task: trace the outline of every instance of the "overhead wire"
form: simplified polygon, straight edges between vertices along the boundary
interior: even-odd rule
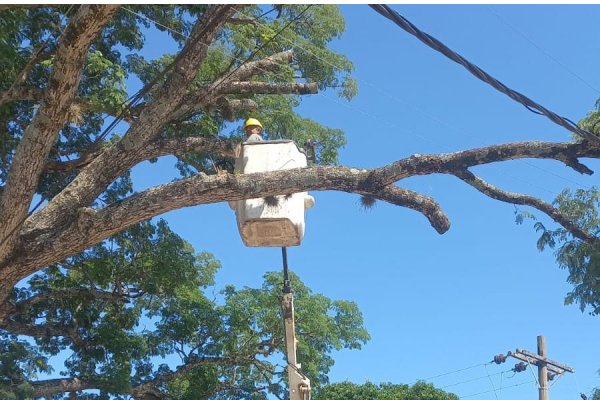
[[[487,365],[483,367],[485,368],[487,374],[487,378],[488,378],[492,387],[494,395],[496,399],[497,400],[498,400],[498,395],[494,384],[492,379],[487,370]],[[502,375],[503,371],[502,373],[499,373]]]
[[[496,373],[492,374],[488,374],[474,378],[470,378],[470,379],[454,383],[439,387],[439,389],[445,389],[450,387],[457,386],[467,383],[469,383],[481,380],[486,378],[490,378],[490,380],[492,376],[496,376],[501,375],[507,372],[509,372],[512,370],[505,370],[507,371],[503,371]]]
[[[457,373],[465,371],[490,364],[492,362],[488,362],[484,363],[481,363],[462,368],[443,373],[433,376],[422,379],[422,380],[426,381],[430,381],[437,378]]]
[[[488,391],[484,391],[476,393],[460,396],[458,397],[461,399],[478,396],[481,395],[493,392],[495,390],[486,390]],[[524,382],[523,382],[516,384],[514,384],[509,386],[505,386],[504,389],[512,388],[524,385],[535,382],[532,380]]]
[[[555,123],[583,138],[595,143],[600,143],[600,138],[592,133],[580,128],[572,121],[555,113],[520,93],[511,89],[480,68],[449,48],[437,39],[419,29],[409,21],[387,5],[374,4],[369,6],[375,10],[375,11],[394,22],[397,25],[433,49],[443,54],[450,59],[466,68],[474,76],[493,87],[497,90],[528,108],[542,114]]]
[[[596,92],[596,93],[600,94],[600,91],[587,81],[571,69],[566,65],[560,61],[545,49],[530,38],[522,31],[509,22],[497,12],[489,5],[487,7],[488,11],[504,24],[519,35],[551,60],[561,67],[570,74],[580,81],[589,88]]]

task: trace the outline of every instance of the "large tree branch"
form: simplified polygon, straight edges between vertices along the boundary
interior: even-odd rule
[[[410,176],[421,175],[426,175],[434,173],[448,173],[468,167],[502,161],[527,158],[552,159],[560,161],[579,172],[591,175],[593,172],[578,161],[578,158],[586,157],[593,158],[600,158],[600,145],[584,141],[580,142],[559,143],[539,142],[532,141],[497,145],[444,154],[415,155],[395,162],[373,171],[370,180],[371,184],[384,186]]]
[[[255,363],[254,354],[248,355],[241,355],[229,357],[196,357],[192,358],[185,364],[181,366],[174,371],[159,375],[152,380],[140,384],[131,388],[128,393],[135,398],[144,399],[146,394],[157,394],[162,393],[155,389],[163,383],[169,382],[190,372],[199,366],[212,365],[247,365]],[[30,382],[34,389],[34,397],[50,396],[61,393],[72,392],[91,389],[100,389],[108,387],[108,383],[99,379],[88,379],[84,380],[75,377],[71,378],[54,379]]]
[[[216,83],[197,92],[186,95],[181,106],[172,116],[173,119],[181,118],[189,114],[205,110],[212,107],[219,108],[219,101],[223,95],[230,94],[313,94],[318,93],[318,87],[317,83],[298,83],[288,82],[276,83],[252,81],[228,81],[222,84]]]
[[[41,381],[34,381],[29,383],[33,386],[35,398],[52,396],[52,395],[60,393],[73,392],[92,389],[99,389],[105,387],[106,383],[99,382],[92,380],[82,380],[75,377],[73,378],[64,378],[52,379]]]
[[[600,242],[600,240],[582,230],[572,221],[559,210],[550,204],[532,196],[504,191],[492,185],[466,169],[455,173],[453,174],[482,193],[491,198],[512,204],[527,205],[537,209],[550,217],[570,232],[576,237],[591,244]]]
[[[123,165],[130,165],[140,151],[161,133],[164,127],[171,119],[171,113],[180,106],[183,97],[196,75],[199,65],[205,58],[209,46],[220,29],[235,11],[232,5],[216,5],[210,7],[196,24],[188,41],[173,64],[173,72],[167,81],[155,95],[155,100],[143,109],[138,120],[134,121],[125,137],[113,146],[108,148],[79,173],[77,177],[43,209],[37,214],[50,225],[60,224],[60,220],[70,219],[79,207],[91,204],[104,189],[124,172]]]
[[[8,319],[0,322],[0,328],[17,335],[24,335],[36,338],[47,338],[61,336],[70,338],[73,343],[78,347],[83,348],[91,344],[89,340],[83,340],[79,335],[74,327],[61,325],[61,326],[43,324],[43,325],[31,324],[19,321]]]
[[[291,50],[274,54],[265,58],[243,64],[233,71],[227,74],[219,81],[217,83],[221,82],[240,81],[246,80],[256,75],[261,73],[275,71],[285,65],[289,65],[293,59],[293,53]]]
[[[417,210],[425,215],[440,233],[448,229],[447,219],[434,201],[392,186],[388,183],[416,175],[440,173],[455,174],[471,166],[526,157],[533,158],[555,159],[579,166],[578,157],[600,158],[600,148],[588,143],[550,143],[528,142],[492,146],[448,154],[418,155],[399,160],[389,165],[371,170],[361,170],[343,167],[317,167],[262,173],[237,175],[225,174],[213,176],[200,175],[187,179],[153,188],[100,210],[96,210],[79,206],[60,224],[53,223],[63,215],[44,215],[44,210],[33,215],[27,220],[21,231],[20,243],[11,256],[0,261],[0,286],[7,282],[0,292],[6,300],[14,283],[46,265],[59,261],[96,243],[134,223],[173,209],[194,205],[261,197],[313,190],[337,190],[372,196],[391,203]],[[122,165],[125,171],[129,169],[130,165]],[[592,172],[578,167],[583,172]]]
[[[262,82],[254,81],[234,81],[222,85],[217,89],[219,93],[224,94],[306,94],[314,94],[318,93],[318,86],[316,82],[308,83],[295,83],[291,82],[279,83]]]
[[[34,230],[23,234],[23,247],[15,256],[18,260],[9,260],[0,267],[12,265],[7,271],[17,269],[22,276],[27,276],[35,271],[40,264],[47,265],[56,260],[63,260],[67,255],[76,253],[130,225],[170,210],[194,205],[261,197],[313,190],[337,190],[367,195],[396,205],[409,207],[425,214],[440,234],[448,229],[449,223],[437,204],[431,199],[413,192],[392,186],[380,188],[367,185],[371,171],[354,169],[345,167],[316,167],[272,172],[236,175],[232,174],[207,175],[203,174],[190,178],[152,188],[100,210],[88,208],[81,209],[77,217],[66,230],[56,227],[44,232]],[[0,279],[5,277],[4,273],[0,272]]]
[[[72,102],[76,94],[89,47],[101,29],[110,19],[119,7],[114,5],[81,6],[59,39],[54,65],[40,108],[30,124],[25,131],[24,136],[17,148],[15,157],[8,174],[4,191],[0,200],[0,257],[6,254],[13,244],[17,226],[24,220],[47,157],[55,141],[59,131],[66,119]]]

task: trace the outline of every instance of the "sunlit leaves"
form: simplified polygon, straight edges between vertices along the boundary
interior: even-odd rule
[[[554,249],[556,260],[559,266],[568,270],[569,274],[567,281],[573,285],[573,289],[565,298],[565,304],[577,303],[582,311],[587,309],[594,315],[600,313],[600,245],[596,243],[587,243],[575,238],[565,228],[559,228],[552,230],[547,228],[540,222],[535,222],[534,227],[541,234],[537,242],[537,246],[540,251],[547,248]],[[574,192],[565,190],[558,195],[554,203],[560,211],[587,233],[592,236],[600,239],[600,193],[596,187],[588,190],[579,189]]]

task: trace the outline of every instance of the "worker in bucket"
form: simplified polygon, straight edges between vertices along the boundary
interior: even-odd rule
[[[244,124],[244,128],[246,135],[246,141],[250,142],[257,141],[262,141],[263,139],[262,135],[263,131],[263,126],[260,121],[254,118],[248,118]]]

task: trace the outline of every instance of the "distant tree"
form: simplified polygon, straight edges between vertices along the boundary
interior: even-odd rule
[[[386,383],[377,385],[372,383],[367,383],[360,385],[348,382],[343,382],[329,385],[318,390],[314,398],[316,400],[362,400],[366,399],[373,400],[459,400],[458,396],[435,388],[433,385],[422,382],[415,383],[413,386]]]

